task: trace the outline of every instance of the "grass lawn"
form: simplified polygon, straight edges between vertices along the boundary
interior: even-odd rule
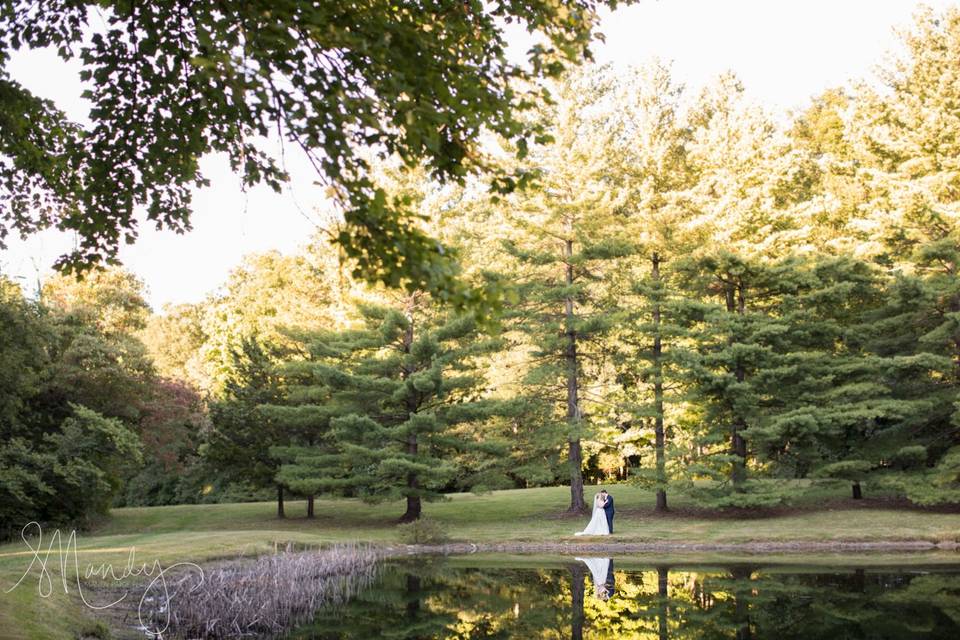
[[[289,542],[319,544],[340,541],[398,542],[394,523],[403,510],[399,503],[370,506],[354,500],[316,500],[314,520],[305,519],[305,502],[287,502],[287,519],[276,519],[274,502],[115,509],[100,525],[78,535],[77,556],[81,574],[89,563],[112,563],[119,571],[127,562],[131,547],[136,547],[136,565],[158,561],[164,566],[181,561],[195,561],[270,551]],[[659,541],[717,543],[772,541],[909,540],[960,541],[960,513],[943,513],[843,504],[831,508],[796,510],[769,516],[740,519],[686,511],[682,500],[675,501],[679,513],[660,516],[651,513],[652,496],[648,490],[630,486],[616,486],[611,489],[618,503],[614,542],[654,542]],[[442,523],[453,539],[473,542],[544,541],[573,541],[573,532],[585,526],[586,518],[561,517],[570,493],[565,487],[494,492],[486,495],[463,494],[425,506],[425,515]],[[36,565],[29,579],[10,592],[6,592],[26,570],[31,555],[23,543],[0,545],[0,637],[31,639],[76,637],[77,629],[94,630],[88,613],[77,599],[75,583],[65,596],[60,580],[59,558],[53,553],[46,567],[52,578],[50,597],[39,597],[40,571]],[[71,580],[76,573],[70,556],[67,574]],[[830,555],[811,560],[830,564]],[[941,554],[938,561],[950,561],[949,554]],[[43,549],[47,547],[50,532],[46,530]],[[895,558],[883,557],[886,563],[899,561]],[[696,560],[709,561],[702,553]]]

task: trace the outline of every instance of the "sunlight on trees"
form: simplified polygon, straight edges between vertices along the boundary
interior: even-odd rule
[[[171,205],[158,219],[174,228],[188,223],[184,185],[199,181],[194,158],[211,147],[231,150],[249,182],[282,180],[274,160],[251,146],[263,123],[280,121],[285,135],[310,136],[309,119],[330,116],[310,149],[334,147],[327,176],[350,208],[346,236],[326,229],[295,255],[251,255],[205,301],[150,312],[141,281],[119,267],[93,271],[82,281],[53,276],[34,300],[0,277],[0,521],[81,519],[110,505],[278,498],[325,494],[406,501],[405,520],[415,519],[446,492],[570,483],[570,510],[582,510],[585,485],[614,481],[637,482],[656,490],[651,508],[667,510],[671,493],[711,508],[749,509],[801,502],[816,496],[887,497],[928,506],[960,498],[960,9],[921,14],[905,41],[905,55],[885,68],[886,89],[829,90],[783,123],[747,99],[739,79],[728,73],[694,96],[672,80],[669,65],[535,69],[510,91],[499,74],[476,86],[460,69],[490,44],[494,68],[503,52],[498,30],[487,20],[477,26],[484,38],[468,43],[462,14],[434,24],[410,13],[401,29],[372,12],[371,31],[408,39],[428,25],[453,47],[394,87],[372,66],[381,95],[361,95],[283,52],[287,34],[257,34],[261,65],[293,64],[289,77],[316,81],[356,108],[349,123],[341,110],[299,101],[284,88],[270,89],[230,48],[244,38],[213,12],[194,15],[198,38],[221,38],[217,46],[190,41],[200,59],[182,72],[203,75],[221,93],[208,121],[188,109],[190,144],[168,164],[131,182],[120,201]],[[0,212],[7,227],[28,230],[51,221],[21,217],[33,188],[65,207],[64,226],[94,225],[83,258],[109,257],[129,221],[100,200],[116,181],[81,189],[57,162],[38,164],[17,183],[3,163],[3,186],[16,200]],[[36,116],[29,129],[45,151],[71,147],[80,131],[0,75],[0,97]],[[583,54],[593,9],[571,18],[576,3],[535,3],[525,17],[575,54]],[[83,53],[99,74],[122,62],[102,49],[109,42],[133,46],[118,30],[129,21],[169,20],[173,9],[157,7],[111,18],[108,38]],[[15,38],[71,42],[83,16],[71,12],[56,32],[45,8],[32,35],[13,30],[0,37],[0,63]],[[138,167],[178,140],[162,118],[137,134],[150,140],[143,155],[123,156]],[[111,144],[95,129],[88,147],[73,150],[98,177]],[[77,478],[98,477],[72,511],[59,513],[54,495],[77,492]],[[524,189],[492,188],[479,169],[506,181],[523,176]],[[355,150],[362,124],[385,153]],[[172,45],[162,38],[143,40],[150,61]],[[470,291],[490,293],[467,317],[460,313]],[[379,109],[395,124],[379,129],[363,120]],[[98,101],[130,89],[105,82]],[[248,102],[226,90],[245,77]],[[343,30],[329,35],[354,44],[367,37]],[[393,45],[381,43],[370,55],[381,64]],[[284,18],[304,28],[308,17],[288,11]],[[536,64],[553,65],[554,55],[536,50]],[[251,131],[224,130],[229,115]],[[11,24],[18,13],[5,8],[0,23]],[[529,98],[514,116],[501,110]],[[161,106],[176,96],[162,92],[153,97]],[[261,19],[237,9],[252,26]]]

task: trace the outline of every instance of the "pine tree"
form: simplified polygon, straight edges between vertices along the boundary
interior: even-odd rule
[[[766,306],[773,295],[770,273],[760,261],[751,261],[722,251],[718,255],[701,257],[686,266],[687,290],[695,296],[719,297],[720,302],[704,302],[695,318],[691,333],[693,347],[684,356],[685,373],[692,388],[691,398],[701,409],[705,431],[699,444],[709,449],[700,463],[688,469],[688,473],[708,476],[718,483],[707,492],[718,506],[750,506],[779,500],[767,495],[747,496],[748,448],[745,433],[761,412],[763,400],[762,372],[779,364],[767,340],[780,332],[776,319],[769,314]]]
[[[636,441],[645,432],[653,434],[654,465],[651,484],[656,488],[655,507],[656,511],[667,511],[667,490],[669,479],[667,468],[671,436],[675,434],[683,395],[683,382],[674,347],[687,334],[683,322],[685,302],[676,289],[675,275],[670,271],[667,255],[650,245],[645,247],[650,262],[647,270],[640,264],[631,276],[630,298],[635,304],[629,308],[627,322],[623,323],[617,332],[616,374],[623,398],[620,404],[630,417],[631,425],[625,435]]]
[[[867,263],[847,258],[823,258],[794,261],[796,286],[780,298],[777,313],[784,328],[781,344],[782,366],[771,377],[778,401],[749,433],[766,460],[774,462],[781,477],[823,477],[850,480],[854,499],[862,497],[861,480],[896,456],[906,426],[929,408],[927,401],[894,380],[910,377],[921,380],[930,373],[924,360],[887,357],[870,350],[871,317],[881,303],[883,291],[878,271]]]
[[[691,218],[687,228],[700,234],[700,244],[740,255],[775,257],[789,253],[802,219],[796,212],[810,194],[806,186],[806,164],[802,154],[798,154],[767,113],[749,102],[740,81],[733,74],[725,74],[714,84],[706,88],[691,106],[687,117],[688,135],[686,160],[695,179],[682,198]]]
[[[690,400],[700,408],[703,428],[698,444],[706,447],[706,455],[688,471],[713,478],[716,484],[701,492],[705,500],[719,506],[754,506],[774,504],[787,497],[776,488],[749,480],[749,470],[787,451],[793,456],[811,439],[817,441],[817,426],[793,414],[802,406],[804,410],[816,410],[807,398],[819,382],[831,380],[831,372],[817,369],[829,363],[837,333],[811,313],[810,300],[823,294],[816,270],[800,257],[767,262],[723,252],[690,261],[686,275],[688,292],[705,297],[699,309],[691,305],[691,346],[682,357],[691,388]],[[796,462],[793,477],[805,475],[809,461]],[[720,298],[718,302],[709,302],[710,297]],[[781,467],[788,466],[780,455]]]
[[[859,473],[861,478],[871,475],[880,484],[896,488],[912,500],[929,504],[953,499],[951,482],[929,482],[927,468],[946,455],[960,439],[957,422],[957,383],[953,344],[949,333],[942,330],[950,327],[949,294],[945,296],[941,284],[954,289],[955,284],[945,283],[939,274],[922,276],[899,275],[891,279],[884,291],[883,304],[871,311],[865,319],[862,339],[878,360],[886,364],[881,378],[888,389],[889,416],[863,438],[858,455],[860,470],[849,473]]]
[[[280,381],[274,372],[275,354],[271,354],[254,336],[241,339],[240,349],[231,350],[229,359],[231,375],[224,381],[224,395],[210,406],[211,428],[206,439],[204,450],[205,461],[228,481],[245,482],[260,487],[275,486],[277,493],[277,514],[279,518],[285,517],[284,504],[284,485],[275,478],[279,465],[270,453],[270,448],[287,442],[285,433],[258,411],[261,404],[275,402],[281,392]]]
[[[502,451],[498,442],[484,438],[484,422],[506,410],[503,404],[485,399],[479,359],[500,347],[499,340],[479,334],[474,317],[453,317],[437,311],[423,293],[408,294],[400,307],[362,306],[363,326],[355,330],[316,336],[309,346],[309,358],[287,365],[283,374],[292,382],[285,404],[262,408],[287,429],[313,433],[310,439],[292,447],[273,449],[283,462],[278,477],[286,484],[302,490],[355,495],[374,502],[403,498],[407,508],[400,521],[409,522],[422,516],[422,502],[441,499],[443,490],[458,481],[459,486],[483,487],[485,477],[459,478],[455,455],[466,452],[481,456]]]
[[[876,272],[868,264],[847,258],[818,258],[791,257],[776,261],[746,260],[727,254],[696,261],[699,290],[723,297],[720,304],[706,304],[693,324],[694,352],[687,353],[693,403],[701,409],[704,428],[698,443],[707,446],[707,455],[691,471],[721,481],[701,492],[706,502],[720,506],[770,505],[792,497],[798,491],[775,483],[754,481],[763,478],[833,478],[851,481],[854,498],[862,497],[861,480],[915,464],[916,452],[912,448],[931,415],[930,383],[936,378],[936,360],[928,356],[912,357],[872,352],[873,316],[880,305],[882,291]],[[723,483],[718,471],[727,468],[728,481]]]
[[[903,365],[890,373],[891,386],[901,398],[927,406],[903,418],[884,446],[873,453],[870,468],[902,477],[898,485],[909,495],[925,502],[951,499],[957,481],[933,484],[926,478],[960,441],[960,280],[957,266],[960,255],[960,119],[956,107],[960,92],[956,79],[960,69],[960,10],[953,7],[938,15],[928,8],[917,12],[914,28],[904,33],[902,54],[882,70],[889,91],[881,93],[862,86],[847,116],[845,133],[865,194],[857,227],[868,229],[876,258],[891,274],[885,306],[871,318],[871,350]],[[884,441],[874,439],[874,448]]]
[[[694,180],[687,159],[687,145],[690,129],[680,115],[681,88],[672,82],[669,67],[656,63],[624,72],[618,79],[621,126],[614,129],[622,133],[610,149],[614,170],[610,174],[621,183],[626,195],[624,237],[631,239],[635,253],[615,275],[616,281],[608,288],[626,313],[616,333],[617,355],[616,370],[630,427],[618,440],[629,438],[634,442],[652,425],[655,464],[653,482],[656,488],[656,510],[667,510],[667,421],[668,405],[678,400],[676,393],[678,381],[674,373],[670,345],[682,332],[676,321],[678,298],[671,269],[673,259],[692,249],[694,238],[682,230],[690,215],[684,199]]]
[[[622,222],[622,192],[608,176],[610,168],[607,143],[613,133],[604,127],[613,106],[609,100],[612,74],[608,71],[574,74],[558,85],[555,103],[543,116],[551,122],[554,144],[531,151],[531,168],[540,174],[538,188],[514,199],[513,233],[504,246],[516,262],[514,276],[520,302],[511,314],[516,326],[526,334],[530,349],[530,366],[525,381],[527,402],[553,408],[554,419],[542,428],[563,434],[568,456],[571,497],[569,511],[579,513],[587,510],[583,495],[583,439],[594,426],[588,407],[601,401],[602,367],[606,348],[601,341],[615,323],[617,310],[605,307],[600,285],[616,267],[616,260],[629,253],[629,246],[618,233]]]
[[[810,251],[805,226],[814,193],[808,154],[796,148],[766,113],[746,101],[741,83],[728,74],[702,93],[689,112],[686,163],[695,180],[678,198],[688,210],[684,231],[695,236],[697,246],[678,268],[682,275],[684,303],[678,310],[689,331],[682,354],[685,381],[692,387],[687,397],[692,440],[689,457],[698,461],[685,470],[689,480],[703,474],[717,481],[702,497],[720,506],[747,506],[777,503],[784,494],[748,477],[750,469],[762,465],[748,442],[748,432],[759,427],[766,418],[787,409],[776,402],[776,374],[793,348],[785,334],[788,328],[777,307],[804,286],[795,270],[798,250]]]

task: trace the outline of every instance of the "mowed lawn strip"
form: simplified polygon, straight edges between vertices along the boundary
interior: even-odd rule
[[[825,510],[799,509],[776,515],[754,515],[742,519],[726,514],[705,514],[684,510],[684,500],[675,500],[680,512],[657,515],[652,510],[652,496],[648,490],[631,486],[613,486],[618,508],[612,541],[718,543],[805,541],[960,540],[960,514],[917,510],[847,505]],[[300,532],[319,542],[346,541],[399,542],[396,521],[404,510],[400,502],[371,505],[351,499],[315,500],[315,519],[305,518],[305,502],[287,502],[285,519],[277,519],[275,502],[113,509],[109,518],[89,532],[80,534],[82,548],[92,544],[91,538],[129,536],[135,545],[137,537],[170,532],[229,532],[261,531],[280,538]],[[454,494],[449,500],[425,505],[425,516],[440,523],[454,540],[473,542],[525,541],[544,542],[568,539],[586,524],[587,517],[564,517],[569,491],[563,487],[501,491],[485,494]]]

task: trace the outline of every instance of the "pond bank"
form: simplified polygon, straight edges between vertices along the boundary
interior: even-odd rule
[[[938,551],[960,551],[960,543],[950,540],[936,542],[919,540],[863,541],[761,541],[737,543],[658,542],[556,542],[534,543],[530,542],[468,543],[460,542],[432,545],[407,545],[399,547],[387,547],[388,551],[399,552],[405,551],[407,555],[427,554],[432,555],[464,555],[478,553],[542,553],[565,554],[601,553],[722,553],[771,554],[794,553],[800,554],[819,553],[847,553],[880,552],[884,553]]]

